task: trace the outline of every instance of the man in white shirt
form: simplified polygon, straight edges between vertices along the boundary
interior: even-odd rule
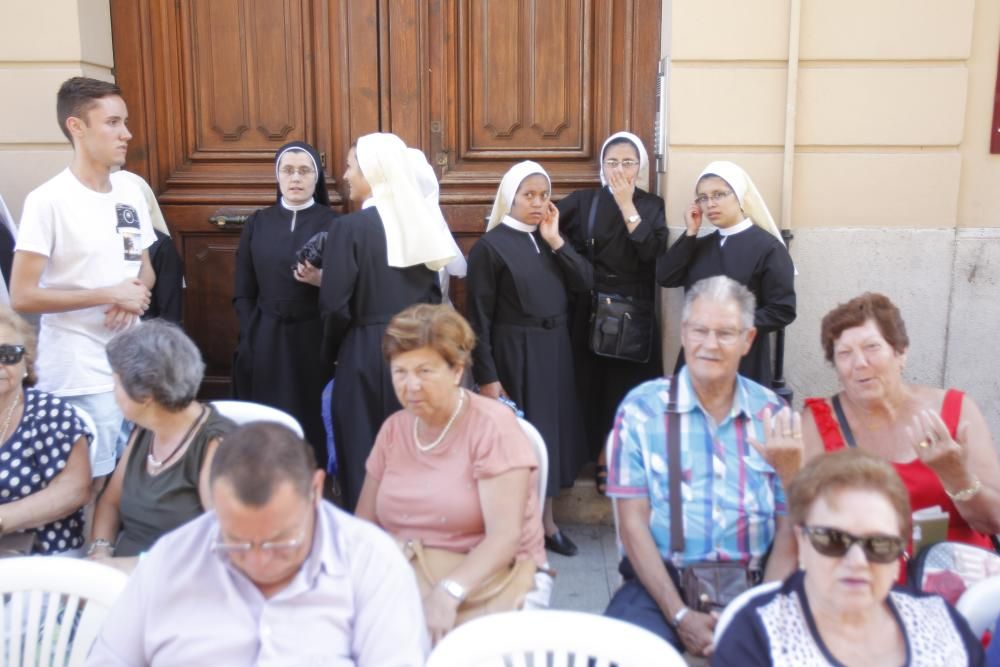
[[[106,620],[86,663],[88,667],[223,665],[358,667],[418,667],[423,665],[430,645],[415,575],[392,538],[375,525],[347,514],[321,498],[324,472],[317,469],[312,448],[283,425],[258,422],[228,433],[215,454],[210,471],[211,497],[214,509],[160,538],[141,561]]]
[[[74,155],[69,167],[30,193],[25,201],[14,258],[10,289],[12,307],[21,312],[42,313],[36,365],[40,389],[62,397],[87,411],[95,420],[97,450],[91,452],[92,475],[96,478],[107,476],[114,467],[122,415],[114,400],[114,382],[103,348],[115,332],[133,326],[148,306],[155,278],[146,249],[156,240],[142,193],[131,182],[110,180],[111,171],[124,165],[127,145],[131,135],[126,126],[127,108],[116,84],[78,76],[63,83],[57,95],[57,115],[61,129],[73,145]]]

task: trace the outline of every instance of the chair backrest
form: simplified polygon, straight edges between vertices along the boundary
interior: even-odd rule
[[[427,667],[483,667],[524,666],[528,665],[558,667],[589,665],[596,667],[647,667],[652,664],[661,667],[684,667],[686,663],[673,647],[661,638],[638,626],[611,618],[582,612],[559,610],[527,610],[486,615],[461,625],[448,634],[433,650],[426,663]]]
[[[539,463],[538,470],[539,498],[539,504],[544,503],[546,498],[546,494],[548,475],[548,456],[545,443],[541,435],[535,427],[525,419],[518,417],[518,421],[522,429],[534,446]]]
[[[84,409],[74,404],[73,407],[76,413],[91,434],[88,451],[92,468],[96,462],[95,460],[98,453],[98,433],[95,422],[90,414]]]
[[[212,401],[218,412],[239,425],[260,421],[278,423],[291,429],[298,437],[303,438],[304,434],[302,427],[296,419],[287,413],[271,406],[248,401],[226,400]]]
[[[976,583],[965,591],[958,600],[956,608],[965,618],[974,634],[979,639],[987,629],[993,629],[1000,614],[1000,576],[994,576]],[[1000,641],[995,636],[993,641]]]
[[[5,601],[0,606],[0,665],[15,667],[43,665],[55,667],[75,667],[82,664],[93,643],[110,608],[128,581],[128,577],[119,570],[90,561],[72,558],[35,556],[0,559],[0,591]]]
[[[736,614],[750,601],[758,596],[771,592],[779,588],[783,582],[779,581],[770,581],[758,585],[743,592],[729,603],[723,610],[715,626],[713,640],[716,645],[718,644],[723,635],[725,630]]]

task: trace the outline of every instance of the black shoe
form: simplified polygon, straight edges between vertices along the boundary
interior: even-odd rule
[[[561,531],[557,530],[553,535],[546,535],[544,541],[545,549],[565,556],[574,556],[578,551],[578,547],[565,535]]]

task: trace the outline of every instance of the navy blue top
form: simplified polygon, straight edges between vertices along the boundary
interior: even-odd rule
[[[779,589],[752,599],[736,614],[722,636],[711,660],[712,666],[788,665],[798,667],[806,665],[842,665],[831,654],[818,633],[803,585],[804,573],[799,571],[787,578]],[[894,585],[886,601],[901,630],[906,643],[906,666],[945,665],[984,666],[983,649],[960,614],[937,595],[913,592]]]

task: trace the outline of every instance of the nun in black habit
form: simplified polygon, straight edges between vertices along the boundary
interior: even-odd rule
[[[329,207],[329,198],[320,156],[312,146],[303,142],[292,142],[280,147],[275,157],[277,184],[276,203],[251,215],[244,224],[237,252],[234,303],[240,326],[240,337],[233,364],[233,392],[235,398],[262,403],[286,411],[298,420],[321,465],[327,460],[325,432],[321,415],[321,393],[328,379],[319,363],[323,326],[319,308],[319,289],[302,278],[294,268],[298,250],[316,233],[329,230],[337,215]]]
[[[773,380],[769,334],[790,324],[796,318],[795,271],[791,258],[766,205],[753,182],[742,168],[732,162],[718,161],[709,164],[696,181],[696,199],[685,212],[686,231],[657,262],[657,282],[664,287],[683,286],[686,290],[703,278],[724,275],[745,285],[756,297],[754,324],[757,334],[749,352],[741,360],[739,374],[770,388]],[[717,228],[706,236],[697,236],[705,216]],[[682,350],[677,363],[678,370],[684,363]]]
[[[365,464],[381,425],[389,415],[400,409],[382,351],[382,339],[388,321],[399,312],[414,303],[441,303],[441,293],[437,273],[460,253],[437,207],[423,196],[411,157],[403,141],[393,134],[379,133],[362,136],[348,154],[344,177],[352,203],[361,204],[361,210],[339,218],[325,245],[320,302],[326,321],[323,353],[337,360],[332,403],[332,417],[339,476],[347,509],[354,510],[366,473]]]
[[[603,143],[600,159],[601,188],[577,190],[558,202],[561,229],[577,251],[592,262],[594,273],[594,289],[652,303],[656,300],[655,259],[665,251],[668,237],[662,198],[646,191],[649,186],[648,157],[640,138],[630,132],[616,132]],[[659,327],[653,322],[651,356],[645,363],[599,356],[590,349],[592,297],[590,293],[577,293],[571,305],[570,331],[589,456],[596,459],[602,451],[619,405],[627,392],[642,382],[663,375]],[[597,473],[598,490],[603,494],[607,471],[602,458]]]
[[[591,265],[559,234],[559,211],[550,200],[551,181],[541,165],[527,160],[513,166],[502,179],[486,232],[472,248],[468,262],[467,287],[469,321],[478,338],[473,354],[473,375],[483,395],[508,397],[524,410],[525,418],[537,428],[546,443],[549,461],[546,499],[543,516],[547,548],[571,556],[577,549],[558,529],[552,516],[552,498],[574,483],[583,460],[584,449],[567,318],[570,290],[587,292],[593,284]]]

